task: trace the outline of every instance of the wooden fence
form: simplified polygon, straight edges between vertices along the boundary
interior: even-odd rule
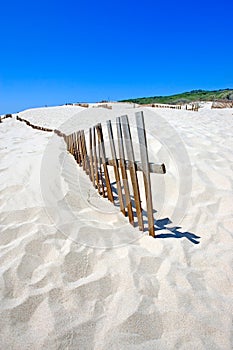
[[[135,112],[141,160],[136,162],[134,152],[133,143],[127,114],[116,118],[116,124],[117,146],[115,142],[112,124],[110,120],[107,121],[108,141],[110,144],[111,157],[109,159],[106,155],[105,143],[102,125],[99,123],[93,127],[89,128],[89,132],[88,137],[85,137],[84,130],[80,130],[68,135],[60,131],[42,127],[33,124],[27,120],[16,116],[17,120],[25,123],[35,129],[49,132],[53,132],[59,136],[64,138],[67,146],[67,150],[73,155],[76,161],[83,169],[89,177],[93,185],[97,190],[99,194],[114,203],[113,188],[109,171],[109,167],[113,167],[114,176],[120,209],[123,215],[127,216],[130,223],[134,226],[135,222],[134,214],[136,214],[138,226],[142,232],[144,229],[144,224],[141,203],[141,196],[137,173],[138,171],[142,171],[143,175],[145,196],[146,200],[148,227],[149,234],[154,237],[154,221],[150,173],[165,174],[166,172],[165,164],[156,164],[149,162],[147,142],[143,112]],[[132,187],[132,194],[129,192]]]
[[[137,222],[140,230],[144,231],[144,226],[141,202],[141,198],[137,172],[142,170],[143,174],[144,186],[147,209],[148,231],[151,236],[155,236],[154,229],[154,221],[150,174],[152,173],[165,174],[166,170],[164,164],[158,164],[150,163],[148,157],[148,151],[143,112],[136,112],[136,119],[141,161],[135,161],[133,145],[129,123],[127,115],[116,118],[117,146],[114,139],[113,130],[111,120],[107,121],[108,140],[110,144],[111,154],[111,159],[106,157],[105,143],[102,126],[100,123],[89,129],[89,135],[86,139],[84,130],[80,130],[69,135],[64,135],[68,150],[90,178],[93,185],[98,191],[99,194],[114,203],[113,189],[111,183],[109,171],[109,166],[113,167],[120,209],[123,214],[128,217],[130,223],[134,226],[134,211],[136,212]],[[133,197],[130,193],[130,182],[133,192]]]
[[[233,101],[214,101],[212,104],[211,108],[233,108]]]
[[[87,103],[75,103],[71,105],[75,106],[79,106],[82,107],[89,108],[89,104]]]
[[[163,104],[157,104],[153,103],[151,104],[147,104],[137,105],[137,108],[146,107],[160,108],[173,109],[181,109],[181,105],[177,105]]]
[[[33,128],[34,129],[40,130],[42,131],[53,132],[54,130],[52,129],[39,126],[33,124],[29,121],[18,116],[16,116],[16,120],[23,122],[27,123],[25,124]]]
[[[199,105],[197,103],[193,103],[190,105],[186,105],[185,108],[187,110],[194,111],[198,111],[199,109]]]
[[[0,122],[1,124],[2,120],[9,118],[12,118],[12,115],[10,114],[6,114],[6,115],[2,117],[1,115],[0,118]]]
[[[99,105],[94,105],[93,108],[101,108],[112,109],[112,106],[111,106],[107,104],[97,104]]]

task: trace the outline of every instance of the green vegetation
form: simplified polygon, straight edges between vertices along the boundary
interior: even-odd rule
[[[223,89],[219,90],[215,90],[211,91],[203,90],[193,90],[189,92],[182,93],[169,96],[160,96],[148,97],[138,98],[118,101],[121,102],[130,102],[140,104],[150,104],[154,103],[173,104],[184,104],[196,101],[205,101],[228,100],[233,100],[233,90],[231,89]]]

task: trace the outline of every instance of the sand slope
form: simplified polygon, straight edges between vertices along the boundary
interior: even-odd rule
[[[0,209],[0,312],[0,348],[5,349],[154,349],[232,349],[233,276],[232,272],[233,200],[233,155],[232,150],[233,118],[231,109],[215,111],[204,108],[197,113],[181,110],[171,110],[146,108],[145,112],[150,158],[157,162],[165,162],[168,171],[165,176],[153,175],[152,182],[158,239],[154,239],[140,233],[137,228],[132,228],[118,210],[105,200],[97,196],[88,179],[71,156],[66,153],[64,141],[56,136],[32,129],[14,119],[5,120],[0,126]],[[134,136],[134,109],[122,105],[112,111],[97,108],[89,111],[79,107],[60,107],[23,111],[21,116],[39,125],[71,131],[76,127],[87,129],[98,121],[102,122],[124,112],[129,115]]]

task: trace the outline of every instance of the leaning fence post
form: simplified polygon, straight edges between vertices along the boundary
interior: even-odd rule
[[[77,162],[80,166],[81,159],[79,145],[79,134],[77,131],[75,134],[76,145],[77,155]]]
[[[72,153],[76,161],[77,158],[76,153],[76,146],[75,137],[75,133],[73,133],[71,134],[72,144]]]
[[[73,137],[73,133],[70,134],[71,149],[70,153],[74,156],[74,144]]]
[[[81,130],[81,137],[83,150],[84,160],[84,166],[83,168],[86,172],[86,174],[89,174],[90,170],[88,157],[87,153],[86,142],[85,137],[84,130]]]
[[[120,175],[118,167],[118,163],[116,153],[115,145],[113,136],[112,125],[110,120],[108,120],[107,123],[108,132],[109,136],[110,146],[112,155],[114,171],[116,182],[119,200],[121,212],[124,214],[122,215],[126,215],[125,210],[122,192],[121,186]]]
[[[116,119],[117,127],[118,147],[119,151],[119,163],[121,170],[125,195],[126,205],[128,213],[129,221],[133,226],[134,224],[134,219],[130,194],[128,180],[128,178],[125,163],[125,158],[123,142],[121,125],[120,118],[121,117],[117,117]]]
[[[96,126],[96,127],[98,138],[100,148],[101,156],[103,160],[103,164],[105,180],[106,184],[108,199],[112,202],[114,202],[114,200],[111,187],[109,175],[107,167],[105,150],[103,137],[102,128],[101,124],[99,122]]]
[[[73,154],[73,150],[72,139],[72,134],[70,134],[69,137],[69,151],[72,155]]]
[[[82,147],[81,133],[82,132],[78,131],[78,141],[80,156],[80,166],[83,166],[84,164],[83,148]]]
[[[67,135],[68,148],[68,152],[71,152],[71,144],[70,135]]]
[[[95,127],[93,127],[93,145],[94,161],[94,165],[95,179],[96,185],[99,193],[99,195],[101,191],[100,190],[99,176],[98,169],[98,163],[96,147],[96,136]]]
[[[84,172],[85,170],[85,157],[83,143],[82,131],[80,129],[79,136],[79,141],[81,152],[82,165]]]
[[[93,155],[92,138],[92,128],[89,128],[89,147],[90,157],[89,155],[90,163],[90,178],[93,184],[94,187],[95,185],[94,169],[93,167]]]
[[[138,221],[139,228],[142,232],[144,227],[143,222],[142,212],[141,205],[140,195],[138,181],[135,165],[134,153],[133,148],[132,141],[129,124],[127,115],[123,115],[125,116],[121,116],[121,118],[123,130],[125,141],[127,155],[129,162],[129,169],[133,188],[136,210]]]
[[[72,155],[72,134],[70,134],[69,137],[69,151]]]
[[[154,225],[153,208],[152,199],[151,186],[150,175],[149,162],[147,144],[145,126],[143,112],[141,111],[135,113],[136,117],[137,128],[139,143],[140,148],[141,160],[143,175],[145,191],[147,207],[148,226],[149,234],[154,237],[155,236],[154,231]]]
[[[107,197],[105,191],[105,186],[103,174],[102,169],[102,162],[103,164],[101,153],[101,144],[98,138],[98,156],[97,161],[98,159],[97,163],[99,168],[99,176],[100,182],[102,189],[102,195],[103,197]]]

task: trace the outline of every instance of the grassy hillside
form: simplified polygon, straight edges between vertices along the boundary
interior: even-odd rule
[[[188,92],[167,96],[161,96],[147,97],[131,99],[119,101],[120,102],[131,102],[141,104],[161,103],[168,104],[177,104],[188,103],[194,101],[203,101],[226,100],[233,100],[233,89],[223,89],[219,90],[210,91],[204,90],[195,90]]]

